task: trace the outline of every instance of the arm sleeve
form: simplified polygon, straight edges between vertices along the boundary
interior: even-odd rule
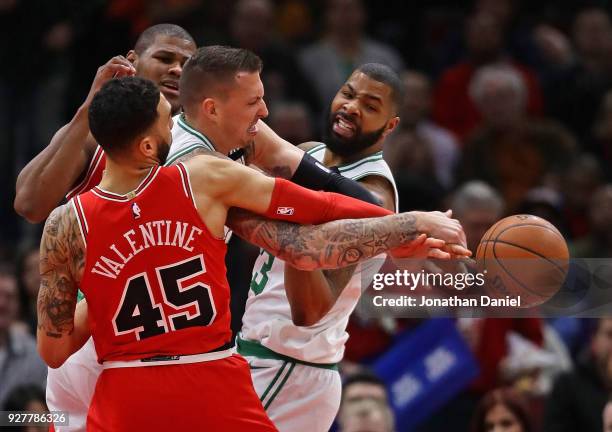
[[[269,218],[304,224],[318,224],[340,219],[346,219],[376,217],[394,214],[392,212],[384,208],[349,197],[335,193],[313,191],[297,185],[289,181],[276,177],[270,205],[264,215]]]
[[[326,167],[306,152],[303,157],[291,180],[293,182],[309,189],[333,192],[348,196],[377,205],[381,205],[380,201],[369,191],[358,182],[350,179],[341,175],[337,169]]]

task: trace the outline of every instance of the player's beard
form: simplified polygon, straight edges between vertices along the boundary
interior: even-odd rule
[[[359,153],[377,143],[380,139],[385,129],[385,126],[372,132],[363,133],[360,126],[356,126],[355,134],[350,138],[345,138],[338,135],[333,131],[333,127],[334,121],[337,115],[347,119],[351,120],[350,116],[340,112],[327,114],[327,121],[323,133],[323,141],[326,145],[333,153],[343,157],[348,157]],[[352,120],[351,123],[355,124]]]
[[[170,149],[170,144],[166,141],[162,139],[159,144],[157,150],[157,157],[159,161],[159,165],[161,166],[165,165]]]

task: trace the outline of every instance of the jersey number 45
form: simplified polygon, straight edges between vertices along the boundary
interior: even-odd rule
[[[147,274],[143,273],[131,277],[126,283],[121,300],[113,318],[114,333],[119,336],[133,332],[138,340],[194,326],[208,326],[213,322],[216,312],[210,291],[210,287],[200,282],[186,286],[182,286],[184,281],[205,273],[204,261],[202,254],[195,257],[155,269],[158,282],[162,295],[163,303],[179,311],[166,316],[161,303],[155,303],[153,294]],[[188,308],[193,310],[194,306],[196,313],[190,313]]]

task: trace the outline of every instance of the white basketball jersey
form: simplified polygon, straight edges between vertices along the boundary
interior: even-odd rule
[[[216,151],[211,141],[205,135],[191,127],[185,120],[183,112],[173,117],[172,142],[165,166],[171,165],[179,158],[199,148],[211,151]],[[224,226],[224,239],[227,244],[230,240],[233,232],[228,228]]]
[[[202,148],[211,151],[215,151],[215,149],[211,142],[205,135],[191,127],[185,120],[183,113],[180,113],[173,117],[172,142],[168,156],[165,165],[170,165],[180,157],[185,155],[198,148]]]
[[[358,265],[353,276],[330,311],[315,325],[307,327],[297,327],[292,323],[290,307],[284,287],[284,262],[261,250],[253,269],[251,285],[247,301],[240,338],[255,341],[277,353],[310,363],[337,363],[343,358],[345,341],[349,338],[346,329],[349,317],[360,298],[363,278],[365,289],[383,263],[385,254]],[[385,177],[394,187],[396,212],[398,207],[398,198],[397,189],[391,172],[380,151],[348,165],[338,167],[340,171],[346,177],[357,180],[370,176]],[[322,144],[307,151],[320,162],[323,162],[326,146]]]

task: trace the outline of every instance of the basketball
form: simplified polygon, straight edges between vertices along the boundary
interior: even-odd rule
[[[532,215],[513,215],[500,220],[485,233],[479,244],[476,255],[480,269],[485,275],[487,295],[497,298],[520,297],[520,304],[522,308],[537,306],[548,300],[558,292],[564,281],[567,274],[569,253],[566,241],[556,227],[546,220]]]

